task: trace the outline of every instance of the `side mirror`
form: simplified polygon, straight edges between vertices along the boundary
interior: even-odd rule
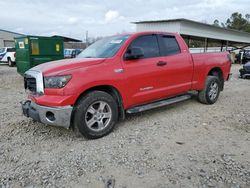
[[[127,50],[127,52],[126,52],[124,57],[126,61],[127,60],[138,59],[144,56],[144,54],[142,48],[138,47],[134,47],[132,48]]]

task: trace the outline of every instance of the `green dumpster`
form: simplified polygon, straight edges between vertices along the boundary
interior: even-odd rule
[[[37,65],[47,62],[55,60],[63,59],[64,55],[63,38],[59,37],[52,37],[32,36],[21,36],[23,37],[19,37],[15,38],[16,54],[16,60],[17,72],[21,74],[22,75],[29,69]]]

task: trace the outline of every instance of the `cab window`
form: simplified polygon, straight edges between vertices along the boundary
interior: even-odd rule
[[[128,48],[127,52],[125,53],[129,53],[130,49],[135,47],[136,48],[141,48],[142,51],[144,55],[142,58],[147,58],[160,56],[160,53],[158,44],[156,35],[144,35],[146,36],[141,36],[137,38],[132,42]]]
[[[164,56],[166,56],[178,54],[181,52],[180,49],[180,48],[176,39],[175,36],[167,35],[159,35],[159,42],[161,51],[161,55]]]
[[[7,52],[15,52],[15,48],[7,48]]]

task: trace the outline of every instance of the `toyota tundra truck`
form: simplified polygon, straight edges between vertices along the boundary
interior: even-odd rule
[[[44,124],[59,126],[73,129],[89,139],[99,138],[111,132],[118,121],[124,119],[127,113],[135,113],[171,104],[189,99],[193,96],[189,92],[196,94],[199,101],[205,104],[214,104],[217,100],[224,87],[224,82],[229,79],[230,75],[231,60],[228,52],[191,54],[184,40],[180,35],[175,33],[155,32],[138,32],[138,33],[118,35],[104,38],[96,42],[83,51],[74,59],[68,59],[50,62],[36,66],[26,72],[24,76],[24,86],[28,94],[27,100],[22,102],[22,110],[24,115]]]

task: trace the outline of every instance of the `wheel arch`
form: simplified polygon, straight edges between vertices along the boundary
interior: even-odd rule
[[[9,56],[7,56],[7,61],[10,61],[8,60],[12,61],[11,57]]]
[[[96,86],[92,86],[94,87],[89,88],[81,93],[78,97],[74,105],[74,107],[78,104],[81,99],[87,94],[93,91],[102,91],[107,93],[111,95],[116,101],[118,105],[119,113],[118,111],[119,119],[121,120],[125,119],[125,113],[123,104],[123,100],[121,95],[118,89],[113,86],[109,85],[98,85]],[[75,108],[73,108],[71,119],[71,125],[73,124],[72,122],[74,118],[74,114]]]
[[[224,77],[222,69],[218,67],[213,67],[213,68],[209,70],[207,76],[216,76],[219,78],[220,84],[220,88],[222,92],[224,88]]]

